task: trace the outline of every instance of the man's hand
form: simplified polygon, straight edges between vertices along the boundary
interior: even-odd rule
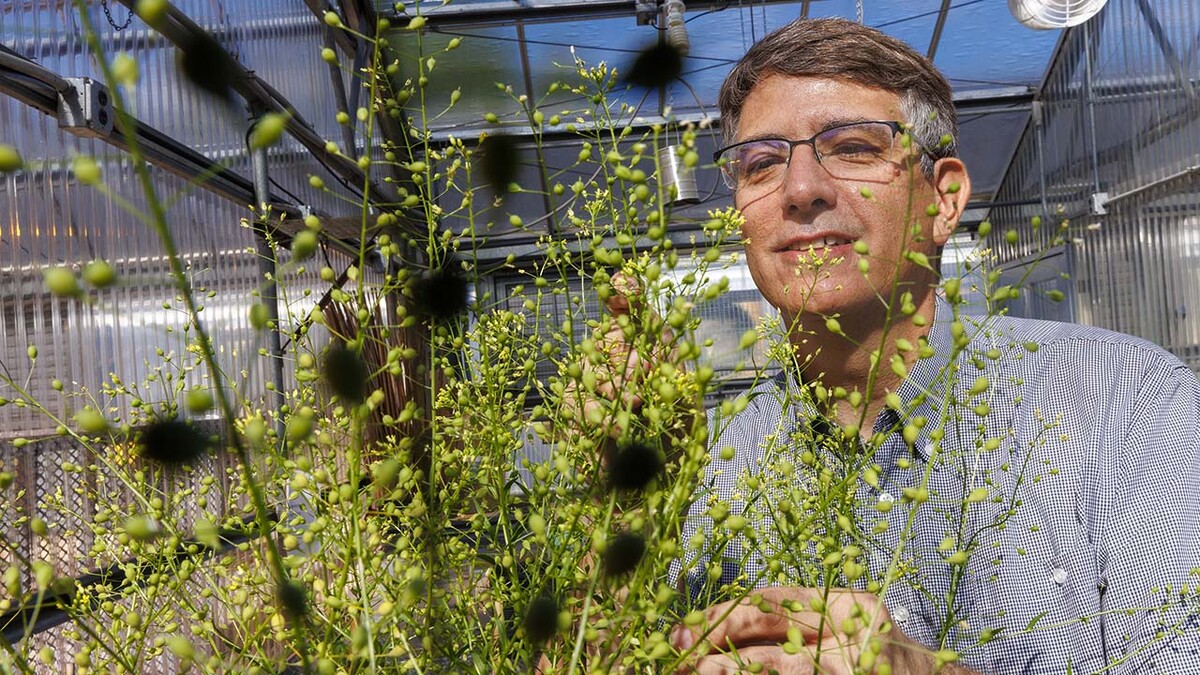
[[[830,589],[826,600],[824,589],[788,587],[764,588],[741,600],[714,605],[704,612],[704,620],[698,628],[676,627],[671,636],[674,646],[681,651],[693,650],[678,672],[709,674],[749,672],[776,672],[785,675],[876,673],[898,675],[967,674],[971,671],[953,666],[940,667],[931,650],[912,641],[893,626],[886,608],[875,595],[851,590]]]

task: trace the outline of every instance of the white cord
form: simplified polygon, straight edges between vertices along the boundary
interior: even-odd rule
[[[860,25],[864,25],[864,19],[863,0],[856,0],[857,21]]]

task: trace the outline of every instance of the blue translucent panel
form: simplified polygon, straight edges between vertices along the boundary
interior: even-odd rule
[[[587,67],[594,67],[603,62],[621,72],[628,72],[639,51],[653,45],[658,39],[658,33],[653,26],[638,26],[631,16],[552,23],[531,24],[524,27],[533,94],[540,99],[553,82],[579,83],[575,63],[577,58]],[[610,97],[614,103],[627,103],[642,115],[653,115],[659,113],[659,98],[656,92],[633,89],[619,82]],[[571,96],[559,94],[547,99],[556,103],[567,103]],[[571,49],[574,45],[574,57]]]
[[[508,121],[519,120],[516,114],[520,108],[514,97],[524,92],[519,48],[516,30],[511,26],[465,28],[444,33],[418,33],[410,31],[395,31],[389,36],[400,60],[401,77],[415,80],[419,76],[418,61],[424,61],[428,71],[429,58],[434,57],[433,70],[428,72],[428,85],[423,89],[427,116],[424,121],[430,129],[451,130],[461,127],[477,128],[483,125],[484,114],[491,112]],[[420,97],[414,96],[409,102],[410,114],[419,115]],[[456,36],[462,41],[453,51],[446,51],[447,44]],[[453,107],[449,107],[452,94],[456,89],[461,91],[461,98]],[[497,83],[513,86],[513,96],[498,88]]]
[[[1017,85],[1037,86],[1045,74],[1061,31],[1037,31],[1023,26],[1014,19],[1004,3],[983,2],[952,8],[947,20],[934,64],[949,78],[955,90],[970,90]]]
[[[959,155],[967,166],[971,179],[973,192],[977,198],[993,194],[999,187],[1019,139],[1029,117],[1028,111],[1013,112],[998,112],[976,115],[960,115],[960,128]]]
[[[905,2],[884,3],[874,2],[864,3],[864,23],[903,41],[920,53],[927,53],[941,5],[941,0],[909,0]],[[823,0],[811,3],[808,16],[812,18],[833,17],[857,19],[856,3],[852,0]]]

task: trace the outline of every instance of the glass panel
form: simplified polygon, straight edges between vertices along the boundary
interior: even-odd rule
[[[1042,81],[1061,31],[1040,31],[1026,28],[1014,19],[1003,3],[983,2],[972,4],[964,3],[951,10],[946,22],[942,39],[935,58],[935,65],[947,76],[955,90],[972,90],[1019,85],[1037,86]]]
[[[410,31],[394,31],[389,37],[401,61],[401,76],[415,80],[418,76],[418,60],[435,59],[434,70],[428,74],[430,84],[424,89],[428,114],[438,117],[426,120],[429,127],[444,130],[465,127],[478,128],[484,124],[483,117],[488,112],[497,114],[502,120],[528,124],[517,115],[520,109],[513,97],[496,87],[497,83],[511,85],[515,96],[525,93],[516,30],[510,26],[463,29],[445,33],[417,33]],[[447,109],[452,91],[462,89],[462,98],[451,108]],[[448,44],[455,36],[461,39],[460,45],[451,52],[445,51]],[[415,105],[419,102],[415,96],[409,109],[410,114],[420,114]]]

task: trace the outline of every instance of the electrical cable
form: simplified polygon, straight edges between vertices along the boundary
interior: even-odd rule
[[[873,25],[877,29],[899,24],[939,14],[941,10],[939,9],[920,13],[913,15]],[[964,0],[966,1],[951,5],[950,9],[956,9],[984,2],[987,0]]]
[[[495,35],[489,35],[459,31],[450,31],[434,27],[430,31],[438,34],[459,37],[464,37],[505,42],[513,42],[556,47],[573,48],[580,50],[605,51],[615,53],[640,54],[645,50],[637,49],[621,48],[608,46],[582,45],[542,40],[521,39],[514,37]],[[690,56],[688,59],[712,61],[722,63],[732,63],[730,59],[716,57]],[[667,30],[655,25],[656,29],[663,31]]]
[[[707,15],[723,11],[730,7],[732,0],[725,0],[722,6],[699,13],[686,20],[686,23],[690,23],[695,20]]]

